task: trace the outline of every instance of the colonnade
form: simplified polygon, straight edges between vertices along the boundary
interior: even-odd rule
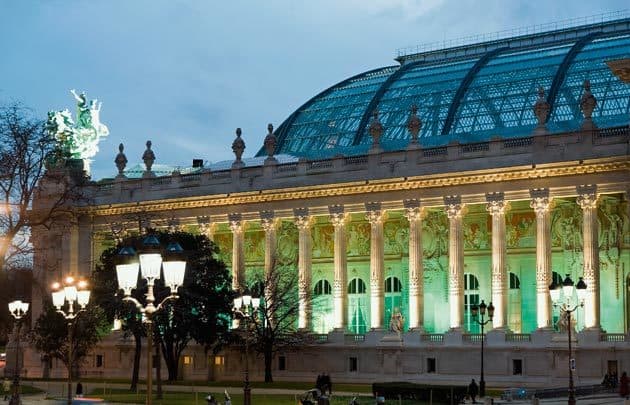
[[[600,302],[597,203],[597,188],[593,184],[576,187],[577,201],[583,212],[583,232],[584,279],[588,286],[585,302],[585,328],[600,329]],[[536,216],[536,297],[537,327],[541,329],[552,328],[552,315],[548,287],[551,282],[551,215],[552,201],[548,189],[531,189],[530,194],[531,204]],[[492,244],[491,295],[495,310],[492,327],[501,330],[508,330],[508,284],[506,264],[506,212],[510,209],[503,193],[488,193],[486,197],[486,208],[492,219]],[[448,293],[450,324],[451,330],[462,330],[464,323],[464,249],[463,218],[467,209],[460,195],[443,197],[444,206],[449,222]],[[403,200],[404,215],[409,223],[409,249],[408,322],[410,330],[423,331],[424,305],[422,247],[422,207],[419,199]],[[371,227],[370,252],[370,325],[373,330],[384,330],[384,247],[383,224],[387,214],[379,202],[367,202],[365,206],[366,217]],[[347,276],[346,228],[349,216],[343,205],[330,205],[328,210],[334,233],[333,325],[335,330],[343,331],[348,327],[347,305],[348,301]],[[298,325],[300,329],[311,329],[311,279],[312,249],[311,230],[313,222],[308,208],[296,208],[294,212],[294,219],[299,232],[298,249],[298,278],[299,310]],[[233,234],[232,267],[234,289],[245,288],[243,222],[241,214],[228,214],[228,221]],[[269,274],[274,264],[277,222],[272,211],[261,211],[260,217],[265,236],[265,273]],[[271,299],[270,291],[265,291],[266,299]]]

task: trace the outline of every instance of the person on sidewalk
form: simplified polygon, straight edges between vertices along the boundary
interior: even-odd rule
[[[3,386],[4,397],[5,402],[9,397],[10,392],[11,388],[11,383],[8,378],[4,378],[2,388]]]
[[[473,404],[477,403],[475,399],[479,392],[479,388],[477,384],[473,378],[472,380],[468,387],[468,394],[470,395]]]
[[[628,399],[630,394],[629,381],[628,377],[626,372],[624,371],[620,379],[619,384],[619,392],[620,396],[626,399]]]
[[[78,398],[82,398],[83,396],[83,387],[81,382],[78,382],[76,386],[76,397]]]

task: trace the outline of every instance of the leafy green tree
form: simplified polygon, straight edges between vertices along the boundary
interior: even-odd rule
[[[93,304],[88,305],[85,311],[79,313],[75,319],[69,322],[60,314],[56,310],[48,300],[44,305],[44,309],[30,334],[30,339],[37,350],[52,358],[56,358],[62,361],[68,369],[72,369],[73,378],[78,378],[80,373],[80,362],[100,340],[109,333],[110,326],[102,309]],[[68,359],[70,341],[72,345],[72,358]],[[69,341],[69,327],[73,339]]]
[[[176,241],[184,248],[187,264],[184,284],[178,291],[179,299],[167,302],[153,317],[154,325],[154,341],[159,344],[167,368],[169,380],[175,380],[178,376],[179,357],[192,339],[209,350],[217,350],[226,338],[231,319],[230,312],[232,297],[230,275],[223,262],[216,260],[218,249],[206,236],[180,232],[152,231],[161,242],[163,249],[171,241]],[[136,356],[139,360],[141,347],[139,342],[144,332],[136,307],[121,300],[123,296],[116,283],[115,267],[117,252],[124,246],[133,246],[137,251],[142,249],[143,236],[128,237],[115,247],[104,252],[101,258],[101,262],[96,268],[94,298],[106,311],[111,320],[115,315],[123,320],[124,329],[133,334],[136,341]],[[157,304],[170,294],[161,279],[156,281],[154,289]],[[131,294],[145,306],[146,283],[142,282]]]

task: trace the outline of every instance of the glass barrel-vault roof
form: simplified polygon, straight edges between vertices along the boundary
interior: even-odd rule
[[[364,73],[332,87],[300,108],[293,116],[290,125],[290,131],[280,139],[284,153],[300,155],[321,150],[330,150],[340,147],[351,145],[354,139],[357,128],[365,110],[380,86],[398,67],[387,67]]]
[[[443,124],[454,96],[463,78],[475,63],[476,59],[461,62],[428,66],[422,64],[407,68],[387,89],[378,103],[380,114],[379,119],[386,129],[382,138],[384,142],[402,140],[407,140],[409,136],[406,126],[411,105],[416,104],[418,108],[418,114],[423,123],[420,134],[420,138],[428,138],[441,134]],[[371,144],[371,138],[365,128],[361,137],[361,144]]]
[[[400,150],[406,147],[409,137],[406,127],[410,106],[416,103],[422,123],[420,142],[422,146],[441,146],[456,140],[463,143],[485,141],[497,136],[508,137],[530,136],[537,122],[533,109],[539,87],[543,87],[552,109],[547,121],[551,134],[578,129],[583,119],[580,109],[584,80],[590,80],[592,93],[597,98],[597,106],[593,114],[594,123],[601,128],[628,125],[630,112],[630,87],[615,76],[606,65],[606,61],[630,58],[630,30],[626,29],[610,33],[594,32],[564,40],[560,43],[541,45],[529,44],[520,48],[494,48],[481,55],[459,56],[441,61],[417,61],[373,70],[345,80],[314,97],[292,114],[277,130],[278,142],[276,152],[315,159],[343,155],[365,154],[372,141],[368,129],[369,118],[375,109],[379,110],[379,118],[384,127],[380,145],[386,150]],[[262,148],[258,156],[266,154]]]
[[[593,113],[593,121],[600,128],[628,125],[630,113],[630,85],[622,83],[619,78],[613,75],[605,62],[611,60],[630,58],[630,34],[613,38],[596,39],[585,47],[576,57],[567,71],[565,79],[560,88],[554,104],[554,109],[550,117],[548,126],[551,131],[557,132],[571,130],[579,127],[582,120],[582,114],[580,108],[580,100],[584,91],[583,85],[585,80],[589,80],[591,85],[591,91],[597,100],[597,105]]]
[[[500,53],[477,73],[460,104],[450,134],[459,134],[462,138],[472,141],[485,138],[490,135],[510,136],[528,134],[537,121],[533,112],[533,106],[538,96],[537,91],[540,86],[548,90],[561,63],[572,46],[570,45],[548,49],[537,49],[533,51]]]

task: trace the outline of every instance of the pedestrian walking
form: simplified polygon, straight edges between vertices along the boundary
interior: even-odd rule
[[[468,387],[468,393],[472,400],[473,404],[477,403],[476,400],[476,396],[477,396],[479,392],[479,388],[477,384],[473,378],[472,380]]]
[[[619,392],[620,396],[626,399],[628,399],[630,394],[629,384],[629,380],[626,372],[624,371],[620,379],[619,386]]]
[[[78,382],[76,386],[76,397],[78,398],[82,398],[83,396],[83,387],[81,382]]]

